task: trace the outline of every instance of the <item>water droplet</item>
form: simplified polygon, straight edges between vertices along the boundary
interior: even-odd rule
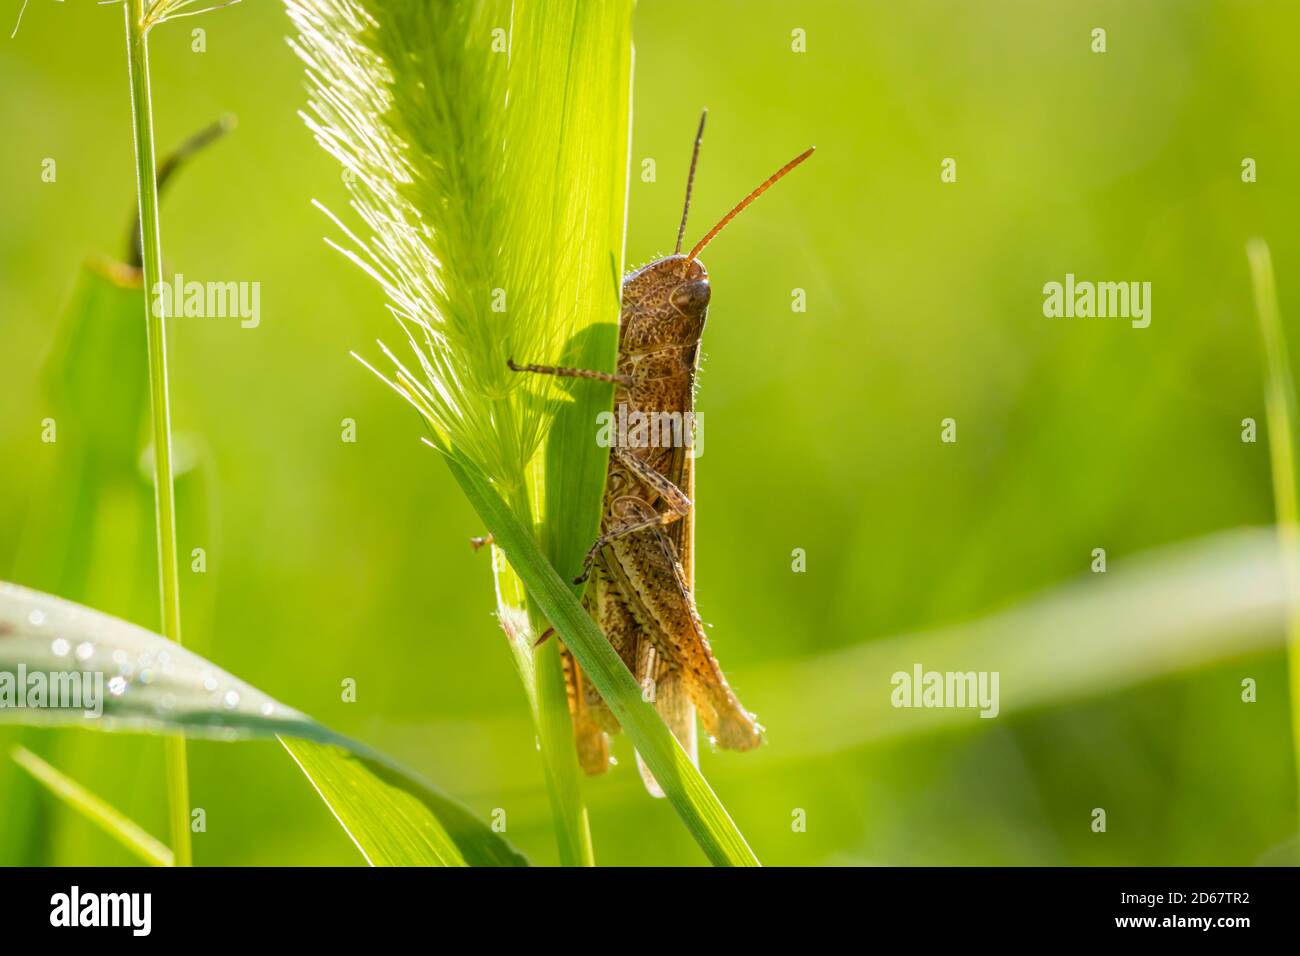
[[[29,613],[28,618],[31,625],[39,627],[44,623],[46,616],[44,612],[38,609],[34,609]]]
[[[203,685],[204,689],[211,692],[217,690],[217,682],[215,678],[208,676],[203,681]]]
[[[275,710],[274,706],[270,701],[262,704],[259,710],[262,715],[268,717],[272,716]]]
[[[127,681],[122,676],[116,676],[111,678],[108,684],[109,691],[113,696],[118,697],[122,696],[125,692],[127,688]]]
[[[240,700],[240,695],[234,689],[226,692],[223,699],[224,706],[228,709],[234,709],[238,704]]]
[[[69,653],[70,645],[67,639],[59,638],[53,641],[51,645],[51,652],[57,656],[64,657]]]
[[[152,683],[154,676],[152,670],[146,668],[141,671],[138,678],[141,683],[146,685]]]
[[[176,700],[175,695],[169,692],[162,695],[159,701],[159,707],[164,710],[171,710],[175,705]]]
[[[76,658],[81,661],[86,661],[93,657],[95,650],[94,645],[89,642],[81,642],[76,649]]]

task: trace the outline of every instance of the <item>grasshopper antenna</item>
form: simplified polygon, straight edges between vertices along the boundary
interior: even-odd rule
[[[690,203],[692,188],[702,141],[702,137],[707,117],[707,107],[702,113],[694,144],[688,175],[684,206],[674,251],[674,255],[679,254],[683,243]]]
[[[781,168],[755,189],[729,212],[699,241],[686,258],[686,265],[690,264],[727,224],[763,193],[813,154],[815,147],[810,147]]]

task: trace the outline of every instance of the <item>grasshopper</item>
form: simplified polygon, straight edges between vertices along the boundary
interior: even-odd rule
[[[693,597],[694,510],[694,460],[681,440],[669,447],[621,445],[616,441],[611,449],[599,537],[587,554],[577,584],[593,578],[584,596],[585,605],[693,761],[698,762],[696,712],[710,737],[722,749],[746,751],[762,743],[762,728],[733,693],[711,649]],[[685,256],[681,252],[706,114],[701,118],[692,153],[683,212],[674,252],[625,276],[622,286],[617,372],[509,363],[513,371],[602,380],[615,384],[615,406],[661,419],[662,413],[693,419],[700,341],[711,297],[710,278],[698,255],[737,214],[814,152],[810,148],[782,167],[723,217]],[[610,764],[608,734],[619,731],[618,722],[567,649],[562,651],[580,764],[589,775],[604,772]],[[661,793],[643,763],[641,772],[651,793]]]

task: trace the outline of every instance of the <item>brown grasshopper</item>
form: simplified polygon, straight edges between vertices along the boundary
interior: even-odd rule
[[[615,442],[610,456],[599,537],[588,552],[576,584],[595,574],[583,602],[693,761],[697,760],[696,711],[710,737],[723,749],[750,750],[762,742],[762,729],[733,693],[711,649],[693,599],[694,465],[686,440],[643,447]],[[683,257],[681,250],[704,125],[702,115],[692,154],[683,212],[674,252],[627,275],[623,281],[617,373],[509,362],[511,370],[613,382],[616,408],[624,405],[629,412],[678,414],[683,422],[693,417],[699,346],[711,296],[710,278],[698,255],[721,230],[750,203],[813,153],[810,148],[774,173],[725,216]],[[580,763],[587,774],[601,773],[610,765],[608,734],[620,730],[615,718],[566,648],[563,657]],[[660,791],[643,765],[642,773],[652,793]]]

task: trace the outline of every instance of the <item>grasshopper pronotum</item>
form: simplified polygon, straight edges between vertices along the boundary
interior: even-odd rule
[[[696,710],[709,736],[723,749],[748,750],[762,742],[762,729],[734,695],[712,651],[693,599],[694,461],[683,441],[667,446],[614,445],[611,450],[599,537],[586,556],[579,584],[595,573],[584,600],[602,630],[693,760],[697,759]],[[681,251],[704,124],[702,115],[692,154],[683,212],[674,253],[630,273],[623,280],[617,373],[509,362],[513,370],[614,382],[616,406],[645,415],[670,414],[693,417],[699,345],[711,296],[710,278],[698,255],[739,212],[814,152],[810,148],[778,170],[721,219],[685,256]],[[580,762],[586,773],[601,773],[610,765],[607,734],[619,731],[617,721],[566,649],[563,656]],[[660,792],[644,765],[641,770],[652,793]]]

